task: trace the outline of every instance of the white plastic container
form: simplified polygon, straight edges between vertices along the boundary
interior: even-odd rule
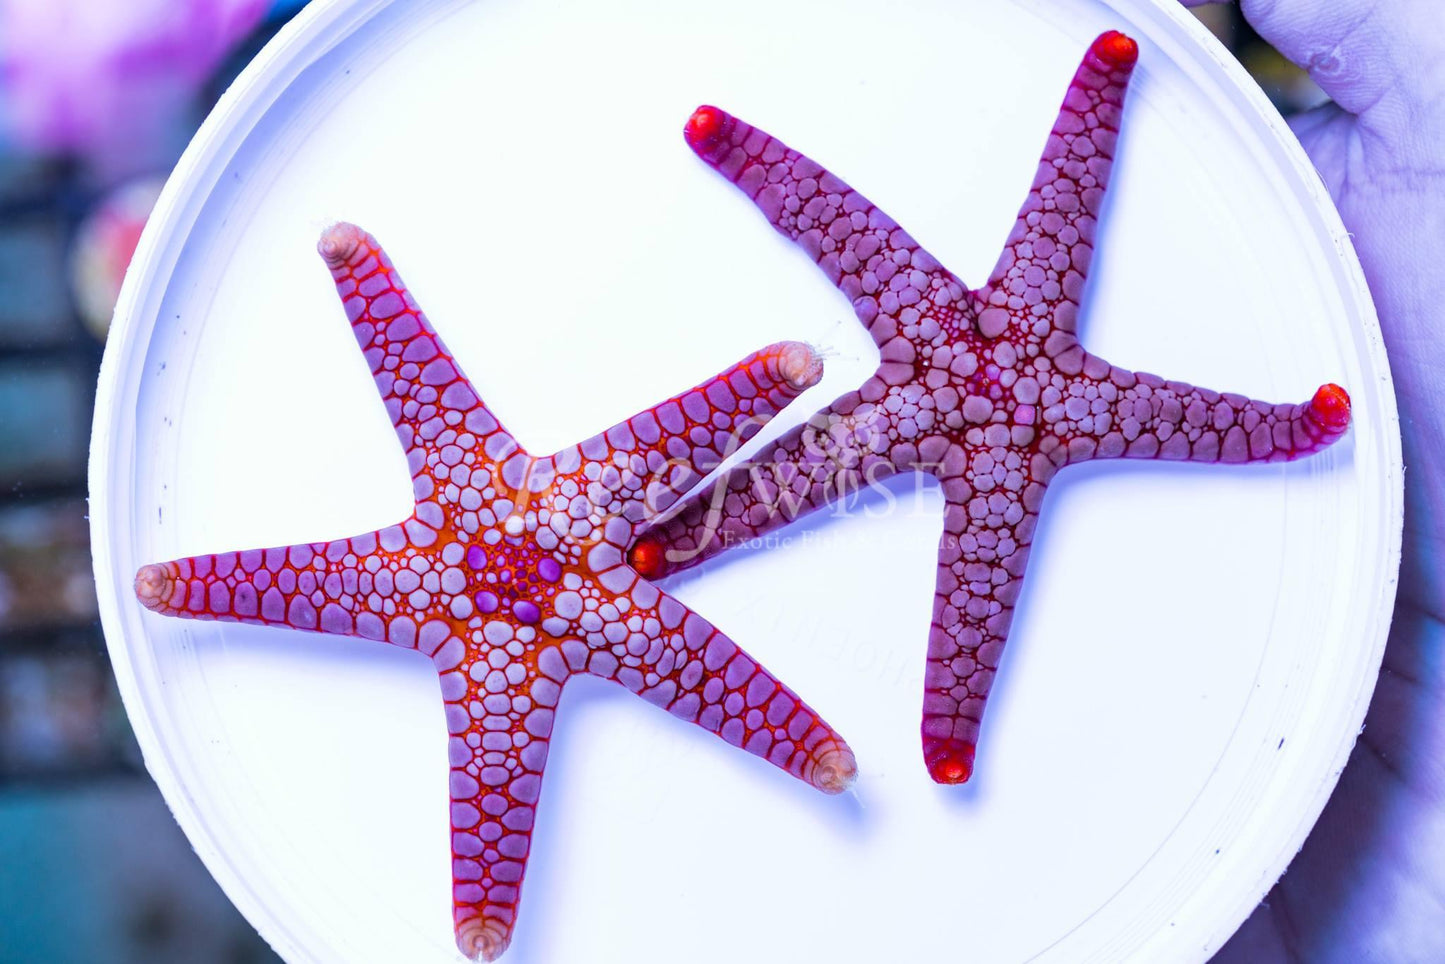
[[[853,744],[862,772],[854,796],[831,800],[618,690],[585,680],[570,686],[560,714],[518,928],[505,961],[1206,960],[1288,865],[1334,785],[1368,705],[1392,609],[1402,508],[1398,418],[1378,325],[1348,239],[1316,175],[1279,117],[1224,50],[1172,2],[1070,0],[730,3],[317,0],[258,57],[207,122],[168,184],[127,280],[102,369],[91,459],[91,515],[103,621],[121,689],[151,772],[202,858],[240,909],[288,961],[452,961],[445,732],[434,673],[423,658],[362,641],[152,616],[130,594],[138,564],[191,553],[346,536],[400,519],[411,506],[408,474],[313,244],[330,220],[350,219],[376,233],[485,398],[529,449],[547,451],[588,435],[785,336],[832,349],[825,381],[778,419],[771,436],[862,380],[877,358],[842,298],[683,144],[679,129],[697,103],[713,102],[758,123],[848,178],[969,283],[982,281],[1007,233],[1068,80],[1091,38],[1111,27],[1142,44],[1082,329],[1086,345],[1118,364],[1263,398],[1302,401],[1324,380],[1346,385],[1355,400],[1352,434],[1325,454],[1296,464],[1236,468],[1100,462],[1054,482],[970,785],[935,787],[919,759],[917,731],[941,498],[907,480],[854,514],[813,516],[770,552],[736,553],[670,585],[812,702]]]

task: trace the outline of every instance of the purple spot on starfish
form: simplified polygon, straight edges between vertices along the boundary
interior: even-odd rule
[[[491,613],[496,611],[499,607],[499,597],[494,593],[483,589],[475,594],[474,600],[479,610],[484,613]]]
[[[545,557],[539,563],[537,569],[541,578],[547,582],[554,583],[558,581],[562,574],[562,567],[556,560],[550,557]]]
[[[540,609],[536,604],[528,600],[519,600],[513,606],[513,615],[521,622],[531,624],[538,622],[540,618]]]

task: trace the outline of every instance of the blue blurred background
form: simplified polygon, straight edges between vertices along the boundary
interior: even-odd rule
[[[0,962],[260,962],[276,957],[226,899],[191,849],[146,773],[116,691],[97,617],[86,521],[86,458],[95,380],[116,294],[145,219],[166,176],[198,124],[238,72],[302,4],[292,0],[0,0]],[[1244,26],[1234,7],[1208,7],[1196,13],[1232,49],[1286,114],[1321,101],[1319,90]]]

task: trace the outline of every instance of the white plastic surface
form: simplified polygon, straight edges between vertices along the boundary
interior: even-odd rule
[[[851,741],[862,769],[855,795],[832,799],[605,683],[575,681],[562,702],[510,961],[1202,961],[1219,947],[1289,862],[1331,789],[1365,712],[1388,626],[1398,559],[1401,472],[1395,405],[1376,320],[1345,232],[1297,144],[1230,57],[1173,4],[1128,0],[669,3],[664,0],[317,1],[261,55],[208,122],[168,186],[128,279],[101,376],[91,475],[96,568],[110,653],[149,767],[201,856],[238,905],[289,961],[452,961],[445,735],[436,677],[426,658],[372,643],[274,629],[166,619],[141,611],[129,588],[138,564],[187,554],[342,537],[397,521],[410,509],[409,475],[313,242],[330,220],[353,220],[376,234],[483,396],[526,446],[543,453],[591,434],[786,336],[830,349],[826,379],[776,421],[776,433],[866,377],[878,357],[840,294],[730,186],[690,154],[679,133],[693,106],[710,101],[776,134],[863,190],[969,284],[982,281],[1007,234],[1076,61],[1098,31],[1122,28],[1142,45],[1081,331],[1087,346],[1119,365],[1264,398],[1302,401],[1324,380],[1346,385],[1355,401],[1353,432],[1327,454],[1293,465],[1234,467],[1099,462],[1062,473],[1050,493],[970,785],[933,786],[919,758],[918,724],[941,500],[933,485],[903,480],[844,516],[823,513],[785,531],[770,552],[737,552],[669,584],[802,694]]]

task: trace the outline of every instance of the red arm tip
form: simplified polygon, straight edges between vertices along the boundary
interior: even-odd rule
[[[926,740],[925,747],[925,762],[931,777],[936,783],[944,785],[955,785],[965,783],[972,775],[976,749],[973,744],[963,740],[949,738],[935,742]]]
[[[661,575],[665,567],[665,562],[662,547],[656,542],[649,539],[640,539],[628,551],[627,557],[629,565],[642,576],[648,579],[653,579]]]
[[[1118,31],[1108,31],[1096,39],[1093,46],[1094,52],[1107,62],[1120,66],[1131,66],[1138,60],[1139,49],[1137,42],[1128,36]]]
[[[1317,422],[1325,427],[1333,429],[1343,429],[1349,422],[1351,415],[1351,401],[1348,392],[1341,386],[1331,383],[1320,387],[1313,397],[1310,404],[1312,412]]]
[[[694,111],[684,128],[684,136],[688,143],[695,148],[705,146],[722,132],[725,114],[717,108],[705,104]]]

